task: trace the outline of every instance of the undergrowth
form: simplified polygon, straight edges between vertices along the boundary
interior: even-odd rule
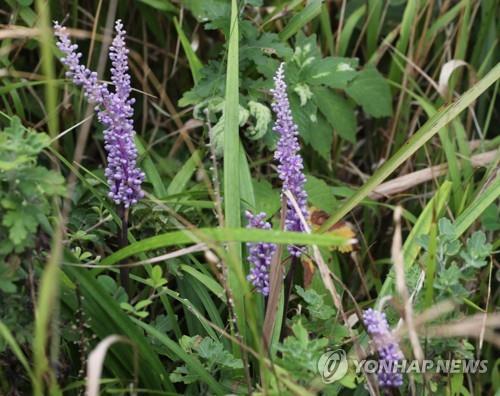
[[[343,395],[387,394],[494,395],[500,387],[498,289],[499,209],[498,64],[498,3],[494,0],[427,1],[144,0],[110,1],[4,0],[0,12],[0,395],[190,394]],[[83,55],[78,62],[94,71],[104,99],[89,98],[89,88],[68,71],[58,26],[54,36],[53,19],[60,22]],[[459,361],[456,369],[409,370],[388,379],[362,365],[367,359],[376,362]],[[288,126],[277,123],[287,104],[274,105],[281,64],[293,121],[298,127],[298,146],[279,157]],[[129,69],[117,71],[116,59],[108,57],[117,19],[123,22]],[[124,136],[129,121],[136,133],[117,144],[108,131]],[[126,95],[126,73],[131,72],[131,102]],[[125,177],[138,158],[134,180]],[[122,182],[138,190],[118,190]]]

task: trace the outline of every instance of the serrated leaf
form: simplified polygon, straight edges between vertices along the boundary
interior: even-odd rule
[[[265,32],[257,38],[255,27],[251,26],[247,29],[248,33],[243,32],[243,35],[249,36],[242,44],[240,48],[240,64],[244,65],[249,62],[253,62],[257,66],[257,70],[268,79],[271,79],[279,65],[280,61],[272,56],[276,56],[285,60],[290,59],[293,53],[292,49],[285,43],[280,40],[277,34]],[[242,23],[242,30],[245,25]]]
[[[301,69],[301,74],[307,75],[307,70],[312,67],[312,66],[317,59],[321,58],[321,53],[319,48],[317,44],[317,39],[315,34],[307,36],[301,32],[297,33],[296,45],[292,59],[297,66]],[[286,69],[286,74],[288,71]]]
[[[334,196],[332,187],[328,186],[324,181],[315,177],[311,175],[307,175],[307,180],[305,186],[308,196],[309,201],[316,207],[325,211],[330,212],[335,208],[336,200]]]
[[[491,246],[486,240],[486,236],[484,232],[480,231],[475,231],[472,235],[467,241],[467,248],[473,257],[486,257],[490,254],[491,250]]]
[[[294,88],[294,92],[297,93],[300,99],[300,104],[301,106],[305,106],[308,101],[312,98],[312,93],[308,85],[306,84],[297,84]]]
[[[247,130],[247,136],[253,140],[257,140],[263,137],[267,133],[269,125],[271,121],[271,110],[266,106],[258,102],[254,101],[249,101],[248,105],[251,118],[254,123]]]
[[[297,294],[302,297],[307,304],[307,308],[310,314],[313,319],[327,320],[331,318],[335,315],[335,310],[331,307],[325,304],[323,296],[319,294],[313,289],[304,290],[303,288],[297,285],[296,288]]]
[[[271,216],[278,211],[281,205],[280,200],[280,192],[277,190],[272,188],[272,186],[267,180],[261,179],[263,180],[254,180],[252,181],[255,197],[256,206],[255,207],[255,213],[265,212],[269,216]]]
[[[64,178],[58,173],[40,166],[32,168],[25,169],[22,175],[23,183],[20,184],[19,188],[25,196],[30,197],[41,195],[52,196],[56,195],[63,196],[66,191],[64,184]]]
[[[28,236],[28,234],[35,232],[38,225],[36,214],[29,210],[23,210],[20,206],[14,211],[8,211],[5,215],[3,219],[2,224],[9,229],[9,239],[16,245],[20,245]]]
[[[313,88],[314,100],[321,112],[339,135],[343,138],[353,143],[355,142],[356,136],[356,119],[353,108],[345,98],[328,88],[320,87]]]
[[[225,88],[225,76],[223,72],[223,68],[220,62],[211,61],[200,70],[200,80],[191,90],[184,92],[182,98],[178,101],[178,105],[182,107],[199,104],[204,100],[209,98],[213,98],[218,96],[222,96]]]
[[[199,376],[195,374],[189,372],[189,371],[186,366],[178,366],[169,376],[170,380],[174,383],[179,383],[181,382],[185,384],[191,384],[199,380]]]
[[[436,279],[435,286],[436,288],[444,290],[451,288],[459,284],[459,281],[462,275],[462,273],[456,264],[452,264],[450,267],[441,272],[439,277]]]
[[[206,22],[223,18],[229,18],[231,6],[230,3],[225,0],[206,0],[202,1],[196,0],[187,0],[183,2],[183,6],[187,8],[195,17],[199,22]]]
[[[333,88],[341,89],[345,89],[350,81],[351,81],[356,77],[357,73],[356,69],[358,65],[358,60],[354,58],[329,57],[315,61],[308,70],[306,78],[307,83],[314,85],[319,85],[323,84]]]
[[[292,330],[294,335],[303,347],[306,347],[309,342],[309,336],[307,331],[300,321],[298,321],[292,326]]]
[[[227,367],[236,369],[243,368],[243,364],[241,359],[237,359],[228,351],[224,349],[223,344],[211,338],[207,337],[198,345],[197,350],[199,356],[207,360],[213,364],[214,363]]]
[[[324,159],[329,160],[331,153],[331,147],[333,140],[333,129],[323,116],[322,114],[318,114],[316,105],[314,101],[310,101],[305,104],[305,106],[300,106],[300,101],[297,94],[292,93],[289,98],[294,121],[297,125],[299,129],[299,133],[303,140],[321,155]]]
[[[447,238],[445,239],[451,240],[456,238],[456,232],[455,227],[452,222],[448,219],[446,218],[441,218],[438,223],[438,225],[440,236],[443,236]]]
[[[363,110],[374,117],[384,117],[392,115],[392,99],[390,89],[388,84],[381,74],[374,68],[371,67],[358,72],[354,80],[349,83],[346,89],[346,93],[355,100],[358,104],[362,106]]]

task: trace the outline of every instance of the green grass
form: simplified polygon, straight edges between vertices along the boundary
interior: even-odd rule
[[[426,358],[474,356],[489,362],[486,375],[414,375],[415,394],[487,394],[498,387],[495,347],[498,343],[498,293],[494,286],[499,240],[500,155],[498,93],[500,75],[497,2],[462,0],[453,2],[305,1],[136,0],[131,2],[6,0],[0,23],[0,394],[75,395],[85,393],[88,357],[101,340],[113,335],[124,341],[108,349],[99,383],[102,394],[229,394],[355,395],[366,392],[366,376],[351,369],[342,380],[326,385],[317,369],[318,358],[328,350],[342,349],[355,359],[370,338],[361,322],[363,308],[383,309],[392,329],[401,321],[404,302],[396,290],[392,251],[395,207],[402,207],[402,257],[418,335]],[[106,27],[119,17],[127,30],[138,165],[145,174],[145,197],[130,209],[126,246],[120,241],[121,211],[107,196],[106,155],[102,125],[96,117],[86,126],[88,101],[64,73],[51,29],[51,19],[63,21],[82,54],[81,62],[100,73],[111,90],[110,61],[104,66]],[[285,232],[281,216],[281,186],[274,154],[276,141],[270,91],[279,62],[284,62],[292,114],[297,125],[309,203],[311,233]],[[282,252],[271,259],[277,271],[269,298],[259,294],[248,278],[250,245],[261,242],[277,244]],[[430,332],[474,320],[477,313],[490,315],[482,333],[464,325],[451,336],[429,337]],[[292,260],[286,247],[293,243],[304,250],[291,279],[290,297],[282,288]],[[264,212],[272,230],[247,229],[245,211]],[[397,177],[399,190],[375,199],[372,191]],[[412,345],[404,332],[400,341],[406,360],[414,357]],[[119,274],[124,265],[130,265],[128,291],[121,286]],[[443,68],[452,61],[465,61],[442,81]],[[407,375],[397,394],[412,393]],[[433,318],[421,324],[421,318],[431,313]],[[440,165],[439,172],[421,173]],[[489,158],[479,166],[476,158]],[[453,301],[453,310],[443,307]]]

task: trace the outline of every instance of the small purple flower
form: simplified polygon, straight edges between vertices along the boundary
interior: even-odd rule
[[[270,267],[273,256],[277,249],[276,245],[271,243],[260,242],[258,243],[247,243],[249,254],[247,258],[251,265],[250,274],[246,277],[255,287],[255,288],[266,297],[269,293],[269,283]],[[265,213],[260,213],[254,216],[250,211],[245,213],[248,220],[247,228],[254,228],[267,230],[271,229],[271,224],[265,221],[266,215]]]
[[[105,145],[108,155],[108,166],[105,172],[110,188],[109,196],[118,204],[123,203],[125,207],[135,204],[143,195],[141,184],[144,179],[144,173],[136,166],[137,152],[134,141],[135,133],[132,122],[134,98],[129,98],[131,90],[130,78],[127,60],[129,50],[125,46],[125,33],[122,22],[118,20],[115,25],[116,35],[110,48],[110,57],[112,61],[111,78],[116,90],[110,94],[108,109],[101,121],[108,128],[104,131]]]
[[[278,169],[279,178],[283,181],[282,190],[289,190],[293,195],[304,218],[307,219],[308,215],[307,202],[307,194],[304,188],[306,179],[303,173],[303,161],[299,153],[300,147],[298,139],[298,128],[293,120],[287,93],[287,86],[284,80],[284,64],[282,63],[278,69],[274,78],[275,86],[271,91],[273,95],[273,101],[272,106],[277,118],[273,130],[279,133],[279,138],[274,157],[279,162]],[[287,212],[285,222],[285,230],[303,232],[304,230],[300,217],[290,201],[287,199]],[[302,251],[296,247],[289,246],[289,251],[292,255],[299,256]]]
[[[403,383],[403,378],[402,373],[396,371],[396,363],[404,358],[404,356],[398,344],[389,327],[385,313],[369,308],[363,312],[363,321],[378,353],[380,358],[379,363],[378,379],[380,387],[400,387]]]
[[[97,73],[90,70],[83,65],[80,64],[81,53],[77,52],[79,46],[71,43],[66,28],[55,22],[54,24],[55,34],[58,38],[56,45],[62,51],[64,55],[60,60],[68,69],[65,76],[72,79],[75,85],[83,87],[84,93],[89,101],[97,105],[102,105],[105,99],[109,95],[105,84],[98,81]]]
[[[99,120],[105,127],[104,133],[105,147],[107,154],[107,166],[105,173],[110,188],[109,197],[117,204],[121,204],[126,208],[136,203],[144,194],[141,188],[145,175],[137,166],[137,151],[134,141],[135,133],[132,120],[134,99],[129,97],[131,91],[130,78],[127,60],[128,50],[125,46],[125,33],[122,22],[118,20],[115,25],[116,35],[110,48],[110,58],[112,62],[111,77],[114,87],[114,92],[109,91],[105,84],[98,81],[97,74],[80,64],[81,53],[77,52],[78,46],[71,43],[67,30],[56,22],[54,25],[55,33],[59,40],[57,45],[64,55],[61,59],[62,63],[68,68],[67,77],[72,79],[75,84],[82,87],[86,98],[92,103],[96,105],[95,109]]]

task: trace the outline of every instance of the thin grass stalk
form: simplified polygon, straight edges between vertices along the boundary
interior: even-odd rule
[[[284,303],[283,316],[280,334],[279,340],[282,341],[285,336],[286,324],[286,320],[290,297],[292,292],[294,281],[295,274],[299,265],[300,260],[297,256],[292,257],[289,270],[284,282]]]
[[[121,221],[121,224],[119,238],[119,249],[126,247],[128,244],[128,226],[129,210],[122,205],[121,204],[118,210]],[[129,274],[130,268],[126,266],[120,268],[120,282],[122,286],[128,294],[130,294],[129,281]]]
[[[324,232],[329,229],[332,225],[338,222],[366,197],[384,180],[402,164],[421,147],[433,136],[449,123],[471,104],[493,84],[500,78],[500,62],[482,79],[455,101],[444,108],[431,118],[388,160],[371,176],[369,180],[338,209],[332,215],[321,227],[319,231]]]
[[[48,389],[51,394],[57,395],[61,393],[54,372],[50,366],[46,351],[49,338],[49,327],[58,330],[58,318],[54,313],[60,311],[54,306],[58,305],[59,281],[59,265],[62,257],[63,241],[64,213],[56,220],[54,236],[52,240],[51,251],[40,282],[39,294],[35,311],[35,329],[33,343],[34,372],[33,393],[37,396],[44,394],[44,377],[47,376],[49,381]],[[54,139],[58,133],[57,90],[55,83],[55,75],[52,49],[53,43],[49,9],[43,0],[37,0],[36,7],[38,14],[38,21],[42,68],[43,73],[46,80],[45,91],[45,100],[48,117],[48,125],[49,135]],[[57,358],[59,347],[58,331],[52,335],[53,339],[51,347],[52,360]],[[58,144],[56,139],[52,141],[52,147],[57,148]],[[58,213],[59,209],[56,202],[54,202],[55,213]]]

